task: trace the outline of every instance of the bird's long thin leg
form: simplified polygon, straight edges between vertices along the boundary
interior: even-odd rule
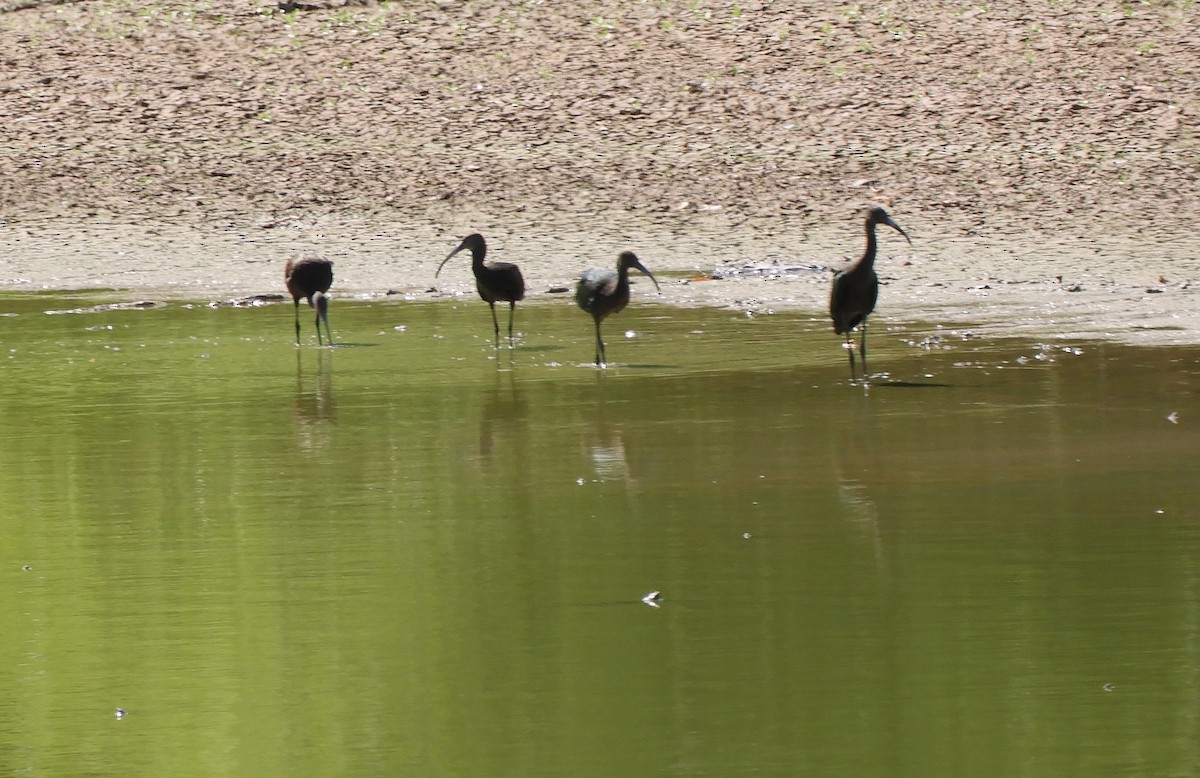
[[[851,381],[855,381],[856,374],[854,352],[854,345],[851,333],[847,331],[845,347],[849,357],[850,368],[851,372]]]
[[[867,363],[866,334],[867,334],[867,319],[864,317],[861,328],[861,344],[860,353],[863,366],[863,378],[864,382],[868,380],[869,374]]]
[[[604,352],[604,345],[600,331],[600,324],[599,320],[595,320],[596,346],[596,366],[604,366],[606,359]]]
[[[515,314],[515,302],[510,300],[510,315],[508,325],[508,335],[510,346],[512,346],[513,336],[513,321]]]
[[[299,301],[297,298],[294,302],[295,326],[296,345],[300,346],[300,330],[299,307]]]
[[[494,327],[495,346],[498,348],[499,329],[498,322],[494,307],[494,302],[489,302],[489,308],[490,306]]]

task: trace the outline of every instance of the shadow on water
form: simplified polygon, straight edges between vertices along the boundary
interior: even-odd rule
[[[643,363],[637,364],[627,363],[609,364],[608,369],[654,370],[652,371],[667,371],[680,370],[682,366],[678,364],[652,363]]]
[[[902,388],[946,388],[954,386],[955,384],[935,382],[914,382],[906,381],[887,380],[883,381],[873,381],[869,384],[872,388],[877,387]]]
[[[968,388],[972,391],[866,391],[848,384],[845,357],[822,317],[636,307],[620,314],[639,335],[620,344],[623,364],[588,374],[594,339],[569,303],[524,308],[525,345],[497,354],[473,317],[447,304],[339,303],[339,330],[364,348],[295,349],[275,310],[194,307],[45,316],[72,300],[5,300],[5,392],[0,394],[0,580],[9,605],[0,639],[8,701],[0,705],[0,745],[12,773],[165,775],[202,774],[724,775],[787,774],[811,764],[825,776],[1081,774],[1121,765],[1132,775],[1189,774],[1200,761],[1195,646],[1200,639],[1200,519],[1195,498],[1196,419],[1200,419],[1200,349],[1136,349],[1106,344],[941,338],[937,350],[907,346],[935,327],[913,322],[872,341],[872,363],[888,371],[878,388]],[[638,601],[661,590],[658,610]]]

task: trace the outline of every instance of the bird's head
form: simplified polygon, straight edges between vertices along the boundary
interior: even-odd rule
[[[329,298],[326,294],[320,291],[314,292],[309,301],[311,306],[316,310],[319,316],[327,321]]]
[[[911,246],[912,240],[907,234],[890,216],[883,207],[876,206],[869,209],[867,216],[867,222],[870,227],[881,224],[889,226],[902,234]]]
[[[486,253],[486,242],[482,235],[478,233],[473,233],[464,238],[458,247],[456,248],[440,263],[435,275],[437,277],[445,263],[458,253],[464,250],[470,250],[473,257],[481,260]]]
[[[636,269],[649,277],[655,285],[656,289],[661,292],[661,288],[652,273],[644,266],[633,252],[629,251],[620,253],[618,266],[620,270]]]

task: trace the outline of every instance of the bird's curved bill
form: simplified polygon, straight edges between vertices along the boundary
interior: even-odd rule
[[[446,256],[439,265],[435,274],[436,278],[440,272],[440,271],[449,260],[466,247],[466,243],[464,242]]]
[[[661,288],[658,283],[653,274],[643,265],[639,261],[633,266],[635,267],[650,278],[655,285],[657,291],[661,292]]]
[[[902,234],[911,246],[912,242],[911,239],[905,231],[896,223],[889,217],[885,223]]]

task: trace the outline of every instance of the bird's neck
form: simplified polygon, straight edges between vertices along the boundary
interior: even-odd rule
[[[877,247],[875,228],[874,224],[867,223],[866,228],[866,248],[863,255],[858,264],[859,266],[868,268],[872,267],[875,259]]]
[[[472,265],[474,269],[482,269],[484,266],[484,259],[486,255],[486,247],[480,247],[477,249],[472,249]]]

